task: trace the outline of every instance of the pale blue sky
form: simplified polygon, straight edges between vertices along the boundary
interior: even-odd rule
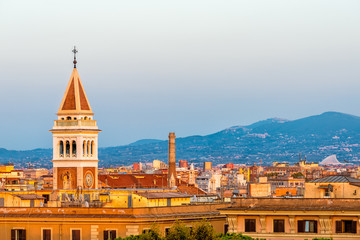
[[[51,128],[72,70],[72,45],[78,46],[78,70],[99,125],[103,131],[100,135],[100,146],[112,146],[125,144],[144,138],[166,139],[169,131],[175,131],[179,137],[197,134],[209,134],[230,126],[250,123],[271,117],[294,119],[320,113],[331,110],[360,115],[360,1],[303,0],[225,1],[197,0],[77,1],[0,0],[0,147],[11,149],[27,149],[52,146]]]

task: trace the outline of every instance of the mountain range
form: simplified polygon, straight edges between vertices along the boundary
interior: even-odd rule
[[[177,159],[184,159],[190,162],[199,163],[206,161],[211,161],[215,164],[219,164],[231,162],[236,163],[247,163],[252,164],[261,160],[265,163],[269,163],[273,161],[281,161],[294,162],[299,160],[299,153],[307,156],[307,160],[317,162],[335,153],[340,161],[344,160],[356,163],[360,157],[360,117],[337,112],[326,112],[322,114],[291,121],[279,118],[271,118],[246,126],[234,126],[212,134],[203,136],[197,135],[176,139],[176,153]],[[100,166],[109,166],[128,165],[134,162],[152,162],[155,158],[167,162],[167,140],[145,139],[123,146],[99,148]],[[0,162],[7,162],[11,161],[20,166],[25,166],[24,164],[30,162],[37,167],[51,167],[52,149],[37,149],[26,151],[11,151],[4,149],[0,149]]]

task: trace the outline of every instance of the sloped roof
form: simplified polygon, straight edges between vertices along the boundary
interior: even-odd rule
[[[84,114],[93,115],[92,111],[85,92],[79,76],[78,72],[76,68],[74,68],[72,73],[68,84],[61,104],[58,113],[58,115],[76,114]]]
[[[22,200],[38,200],[45,199],[44,197],[34,194],[22,194],[14,195],[16,194],[12,195],[19,198]]]
[[[356,179],[351,177],[339,175],[334,175],[336,176],[330,176],[313,180],[309,182],[320,183],[346,183],[344,182],[353,183],[360,183],[360,179]]]
[[[165,174],[111,174],[109,175],[98,175],[98,177],[99,181],[107,187],[114,188],[167,188],[167,175]]]
[[[191,196],[178,192],[143,192],[141,193],[136,193],[136,194],[149,199],[153,199],[168,198],[187,198]]]
[[[185,185],[181,186],[178,186],[177,189],[179,192],[190,195],[197,195],[195,196],[204,195],[208,195],[205,191],[199,188],[192,185],[187,186]]]

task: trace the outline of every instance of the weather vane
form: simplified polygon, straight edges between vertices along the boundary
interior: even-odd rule
[[[77,61],[76,58],[76,53],[79,51],[76,50],[76,46],[73,47],[75,48],[71,51],[74,53],[74,59],[73,64],[74,62],[74,68],[76,68]]]

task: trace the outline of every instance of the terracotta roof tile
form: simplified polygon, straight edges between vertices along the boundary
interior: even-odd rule
[[[66,95],[66,97],[64,103],[62,107],[62,110],[76,110],[75,96],[74,79],[73,77],[70,84],[70,86]]]

